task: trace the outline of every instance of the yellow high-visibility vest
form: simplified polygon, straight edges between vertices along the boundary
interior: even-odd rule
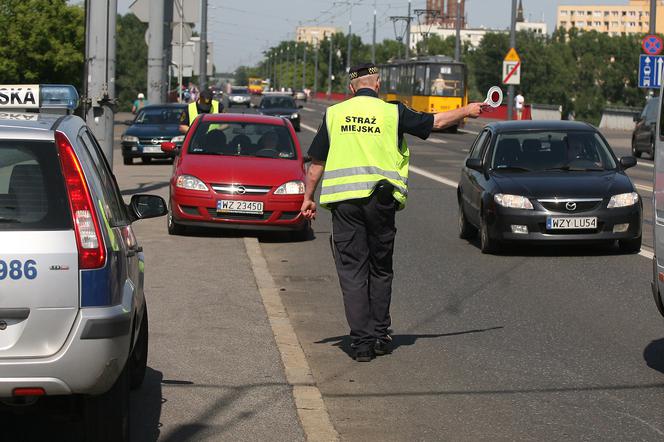
[[[189,126],[193,125],[193,122],[198,115],[197,102],[193,102],[188,105]],[[211,108],[210,113],[214,114],[219,112],[219,100],[211,100]]]
[[[322,206],[328,208],[330,204],[347,200],[365,198],[370,196],[379,182],[387,181],[394,186],[393,197],[397,200],[399,211],[405,207],[408,191],[408,177],[409,151],[404,139],[398,147],[398,126],[399,122],[398,105],[387,103],[380,99],[368,96],[358,96],[328,108],[326,115],[326,121],[330,142],[330,146],[323,177],[320,201]]]

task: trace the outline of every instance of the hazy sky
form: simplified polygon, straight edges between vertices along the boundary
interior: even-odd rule
[[[285,39],[293,39],[298,23],[306,24],[335,25],[346,32],[348,26],[349,12],[348,0],[337,2],[325,0],[208,0],[209,8],[208,36],[214,43],[214,62],[219,71],[231,71],[240,65],[252,65],[262,58],[262,51]],[[365,42],[371,42],[374,2],[377,10],[377,39],[395,38],[395,31],[390,16],[407,14],[408,0],[353,0],[352,17],[353,33],[360,35]],[[512,0],[466,0],[468,20],[471,27],[507,28],[509,24],[509,12]],[[539,21],[543,18],[551,32],[555,26],[556,8],[559,4],[627,4],[628,0],[523,0],[525,17],[531,21]],[[119,13],[126,13],[133,0],[118,0]],[[426,0],[412,0],[412,9],[426,9]]]

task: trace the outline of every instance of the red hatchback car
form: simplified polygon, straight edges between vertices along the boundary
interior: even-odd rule
[[[194,122],[187,134],[180,152],[175,161],[171,180],[168,219],[168,230],[170,234],[181,234],[189,226],[292,231],[295,237],[306,238],[310,231],[309,223],[300,213],[304,195],[305,163],[298,140],[291,123],[281,118],[246,114],[202,114]],[[172,143],[162,143],[162,149],[167,152],[176,149]]]

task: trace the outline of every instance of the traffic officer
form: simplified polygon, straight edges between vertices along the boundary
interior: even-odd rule
[[[317,209],[313,194],[322,178],[320,205],[332,211],[332,243],[334,257],[343,297],[346,316],[350,329],[351,345],[356,361],[368,362],[376,355],[391,353],[391,338],[388,332],[391,322],[389,310],[393,275],[392,255],[396,231],[395,212],[404,208],[407,199],[409,154],[404,137],[406,133],[426,140],[433,128],[440,129],[456,124],[466,117],[476,118],[481,112],[481,104],[475,103],[447,112],[432,114],[417,112],[400,103],[392,104],[378,98],[380,83],[377,66],[371,64],[364,64],[350,69],[350,90],[355,94],[353,98],[329,107],[309,150],[312,161],[307,173],[305,195],[301,211],[307,219],[315,219]]]
[[[201,113],[218,113],[222,111],[223,107],[218,100],[214,100],[211,91],[206,89],[200,93],[198,98],[195,102],[191,102],[183,112],[180,117],[180,124],[179,128],[182,133],[186,133],[197,116]]]

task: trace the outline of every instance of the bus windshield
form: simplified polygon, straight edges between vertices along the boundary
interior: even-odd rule
[[[427,85],[427,90],[425,90],[425,95],[452,97],[463,97],[465,89],[464,69],[462,65],[433,64],[427,67],[426,78],[423,78],[426,73],[416,73],[416,81],[421,81]]]

